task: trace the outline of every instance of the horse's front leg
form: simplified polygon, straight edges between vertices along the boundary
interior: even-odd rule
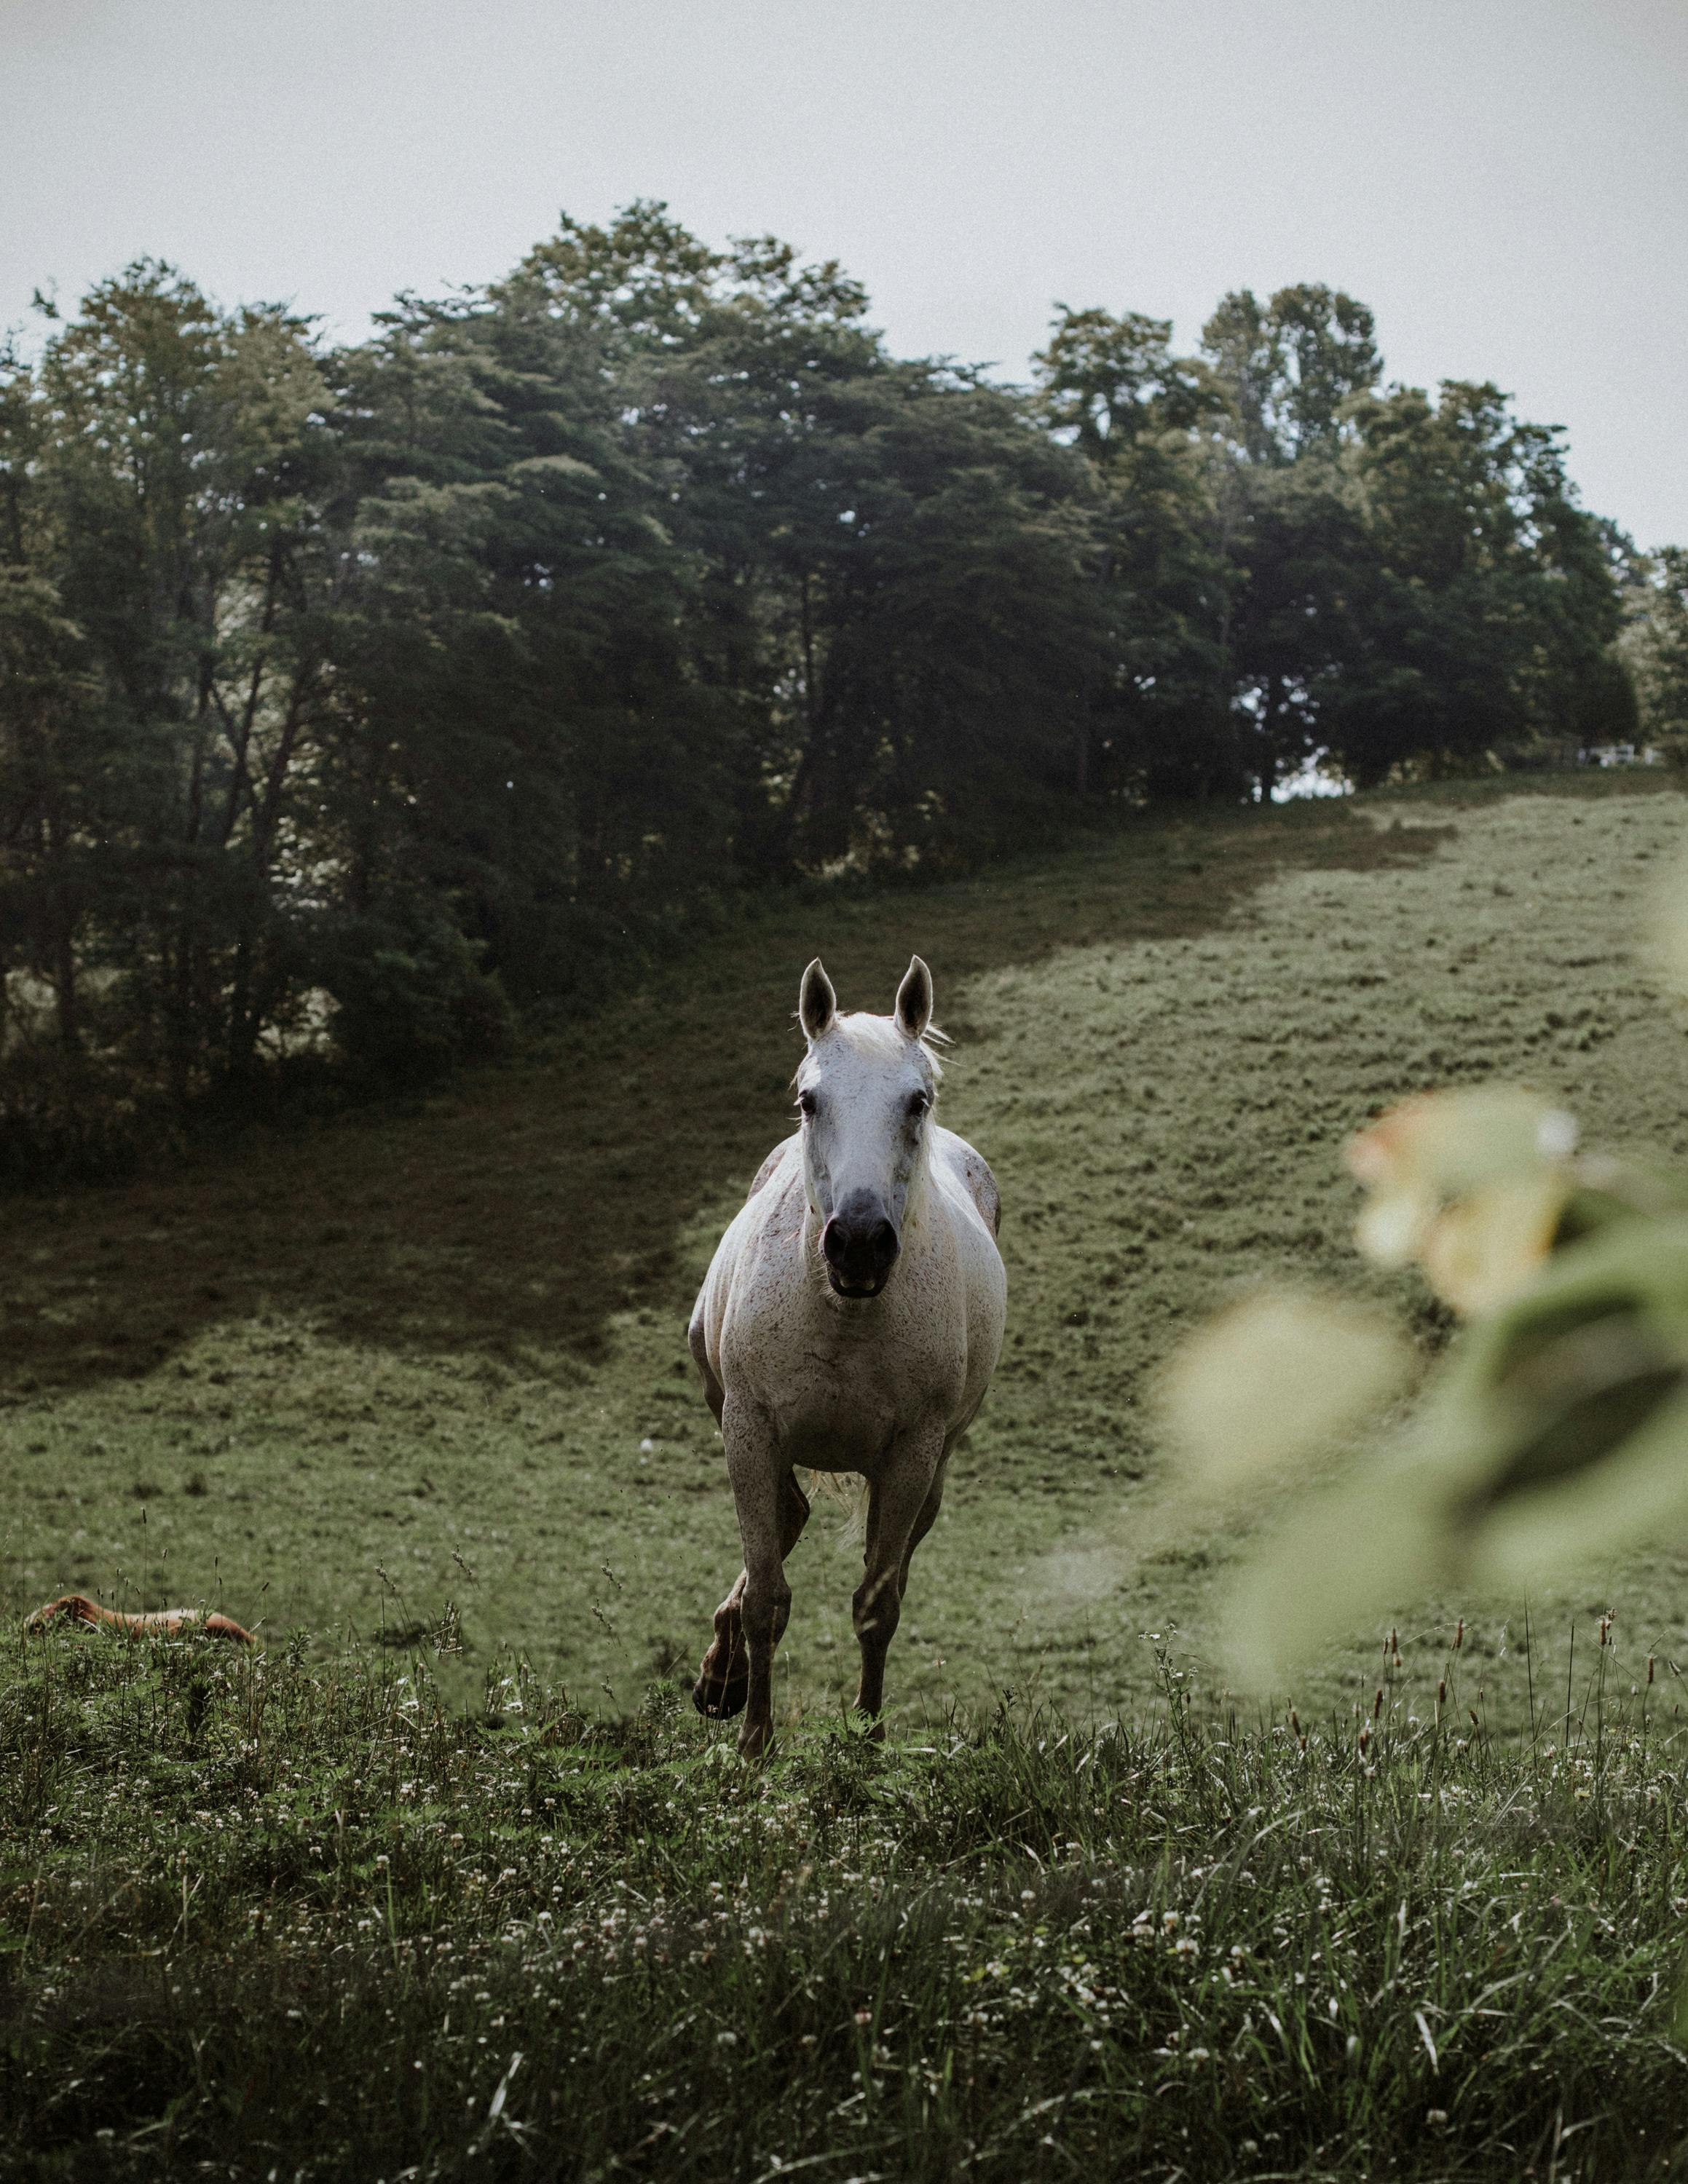
[[[728,1396],[722,1425],[744,1553],[744,1571],[717,1618],[717,1637],[704,1665],[694,1697],[702,1711],[726,1713],[746,1708],[738,1747],[746,1758],[761,1758],[772,1742],[772,1671],[774,1648],[788,1619],[791,1596],[784,1577],[783,1561],[808,1513],[808,1506],[779,1448],[772,1419],[758,1407]],[[713,1665],[723,1654],[726,1676],[720,1706],[706,1706],[703,1696]],[[742,1645],[744,1682],[738,1685],[736,1645]]]
[[[864,1578],[852,1600],[853,1620],[861,1654],[860,1681],[855,1707],[873,1719],[873,1737],[881,1739],[884,1672],[889,1646],[897,1629],[913,1550],[936,1519],[942,1500],[944,1449],[942,1433],[929,1431],[902,1437],[892,1448],[886,1465],[870,1489]]]
[[[749,1669],[743,1635],[742,1606],[748,1580],[748,1569],[742,1570],[713,1618],[714,1638],[703,1658],[692,1696],[697,1710],[709,1719],[729,1719],[744,1711],[748,1691]],[[780,1555],[782,1563],[796,1544],[811,1513],[811,1505],[788,1467],[783,1480],[780,1506]],[[775,1633],[776,1641],[785,1628],[783,1617]]]
[[[735,1403],[729,1395],[724,1412],[723,1429],[745,1558],[741,1614],[749,1671],[746,1713],[738,1740],[741,1754],[752,1760],[764,1756],[773,1741],[772,1675],[774,1649],[788,1620],[791,1596],[784,1574],[785,1537],[781,1519],[787,1482],[795,1487],[789,1464],[781,1459],[771,1417],[752,1403]]]

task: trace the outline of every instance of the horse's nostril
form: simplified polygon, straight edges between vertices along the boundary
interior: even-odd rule
[[[896,1227],[884,1217],[864,1217],[859,1211],[831,1216],[822,1228],[821,1246],[824,1257],[839,1276],[852,1285],[861,1285],[883,1279],[901,1250]]]

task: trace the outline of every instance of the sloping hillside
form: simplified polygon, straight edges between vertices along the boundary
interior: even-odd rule
[[[982,1146],[1002,1181],[1012,1308],[1005,1365],[916,1569],[892,1668],[892,1699],[933,1708],[1008,1688],[1112,1714],[1153,1678],[1152,1629],[1199,1652],[1230,1537],[1165,1537],[1144,1390],[1182,1323],[1263,1273],[1356,1282],[1339,1140],[1366,1114],[1406,1089],[1492,1073],[1539,1084],[1581,1113],[1591,1137],[1688,1152],[1681,1010],[1658,1001],[1633,949],[1643,897],[1685,831],[1680,796],[1599,787],[1294,808],[1157,827],[941,893],[787,906],[718,939],[556,1058],[475,1079],[423,1110],[281,1137],[125,1190],[6,1206],[0,1605],[11,1613],[71,1585],[128,1604],[206,1597],[274,1632],[412,1634],[456,1604],[473,1674],[517,1648],[592,1703],[696,1658],[737,1552],[720,1449],[684,1353],[685,1311],[714,1237],[787,1117],[797,973],[820,951],[847,1006],[885,1008],[913,947],[930,959],[954,1050],[945,1118]],[[796,1611],[780,1658],[787,1705],[835,1705],[850,1691],[852,1551],[824,1510],[791,1560]],[[1587,1598],[1534,1603],[1539,1622],[1614,1603],[1623,1630],[1670,1652],[1688,1628],[1685,1557],[1673,1552],[1618,1584],[1591,1575]],[[1510,1608],[1471,1611],[1499,1693],[1513,1674]],[[1434,1340],[1436,1315],[1406,1280],[1393,1288]]]

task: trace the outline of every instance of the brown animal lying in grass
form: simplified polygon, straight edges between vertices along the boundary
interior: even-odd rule
[[[56,1622],[65,1621],[111,1628],[131,1637],[196,1633],[251,1645],[256,1642],[252,1634],[226,1616],[195,1608],[177,1608],[140,1613],[127,1613],[106,1608],[81,1594],[69,1593],[44,1606],[28,1618],[25,1630],[34,1635],[44,1632]]]

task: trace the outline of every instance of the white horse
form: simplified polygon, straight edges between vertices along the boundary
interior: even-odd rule
[[[771,1666],[791,1602],[782,1566],[810,1513],[791,1467],[863,1474],[868,1483],[865,1573],[852,1602],[862,1663],[857,1706],[880,1724],[886,1656],[897,1624],[913,1551],[938,1515],[947,1461],[978,1411],[1001,1351],[1007,1280],[997,1244],[999,1195],[984,1159],[933,1117],[938,1080],[931,972],[917,956],[900,984],[892,1017],[839,1013],[835,992],[818,958],[802,975],[798,1014],[808,1050],[796,1076],[800,1129],[770,1154],[717,1249],[690,1323],[689,1341],[724,1437],[744,1552],[744,1568],[718,1612],[693,1696],[699,1711],[715,1719],[746,1712],[738,1742],[746,1758],[763,1755],[772,1740]]]

